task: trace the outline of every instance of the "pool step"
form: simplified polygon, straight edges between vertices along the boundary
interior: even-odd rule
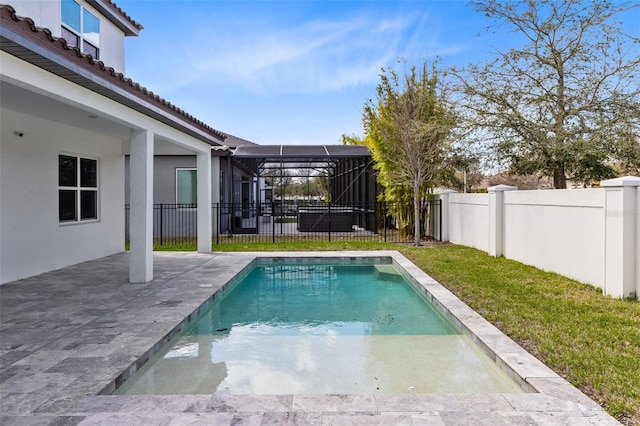
[[[380,264],[378,265],[374,265],[375,268],[379,275],[380,276],[388,278],[401,278],[402,276],[392,264]]]

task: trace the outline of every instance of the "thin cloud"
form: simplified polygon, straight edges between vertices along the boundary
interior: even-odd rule
[[[371,17],[355,16],[339,20],[315,20],[284,28],[262,26],[249,33],[237,34],[226,31],[218,31],[193,53],[197,58],[175,58],[174,64],[189,63],[189,69],[175,69],[171,72],[182,76],[173,80],[183,85],[201,84],[207,87],[241,90],[248,93],[261,95],[292,94],[314,94],[374,83],[379,80],[380,68],[411,51],[428,36],[417,19],[401,16],[381,20]]]
[[[227,11],[216,19],[192,20],[195,7],[183,16],[173,16],[173,25],[187,30],[181,37],[166,31],[158,31],[136,42],[144,53],[144,60],[129,62],[127,74],[135,80],[202,119],[206,118],[220,126],[224,124],[220,108],[234,108],[246,111],[247,103],[257,105],[264,101],[271,106],[273,98],[288,99],[299,110],[308,108],[317,102],[313,96],[352,93],[351,97],[340,101],[358,121],[360,104],[373,95],[383,67],[394,67],[400,57],[411,63],[420,63],[428,55],[446,57],[466,50],[465,39],[449,36],[461,33],[442,23],[442,17],[427,7],[417,8],[389,3],[359,8],[356,3],[349,3],[349,8],[333,10],[319,15],[313,11],[287,11],[286,15],[270,9],[264,13],[252,9]],[[210,107],[197,107],[193,101],[193,97],[203,96]],[[293,112],[283,113],[289,107],[283,104],[274,109],[289,117]],[[201,16],[212,16],[210,11],[203,7]],[[167,49],[158,47],[171,46],[170,60],[167,60]],[[229,123],[229,130],[233,130],[234,123]],[[157,23],[148,30],[159,28]],[[241,98],[245,104],[237,105]]]

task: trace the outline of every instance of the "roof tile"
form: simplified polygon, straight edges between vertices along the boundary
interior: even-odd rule
[[[120,15],[125,19],[131,24],[139,30],[143,30],[143,26],[141,24],[134,20],[118,6],[117,5],[116,3],[111,0],[106,0],[106,1],[112,9]]]

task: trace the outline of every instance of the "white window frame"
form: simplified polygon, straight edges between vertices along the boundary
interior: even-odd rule
[[[91,156],[65,152],[60,152],[57,157],[58,161],[58,220],[59,224],[64,226],[85,223],[100,222],[100,217],[101,206],[100,197],[100,163],[99,158]],[[76,186],[62,186],[59,181],[60,175],[59,164],[61,156],[76,158]],[[60,217],[60,190],[75,191],[75,219],[63,220]],[[92,187],[82,186],[81,175],[81,159],[96,161],[96,186]],[[82,208],[81,197],[83,191],[95,192],[96,196],[95,217],[82,219]]]
[[[179,203],[179,195],[178,193],[179,189],[178,177],[179,171],[189,171],[196,172],[197,176],[197,168],[189,167],[176,167],[175,170],[175,200],[177,208],[196,208],[197,204],[197,186],[196,189],[196,203]]]
[[[84,46],[85,42],[90,45],[96,48],[97,55],[93,58],[96,60],[99,60],[101,55],[100,54],[101,49],[100,40],[95,47],[95,43],[85,40],[84,33],[84,13],[85,11],[95,18],[96,18],[98,22],[99,28],[98,34],[100,34],[101,21],[99,17],[92,11],[87,8],[80,2],[75,0],[70,0],[76,3],[80,8],[80,30],[79,32],[63,21],[62,8],[62,1],[60,4],[60,8],[61,12],[60,19],[61,26],[66,30],[72,33],[78,37],[79,43],[78,47],[80,51],[84,53]]]

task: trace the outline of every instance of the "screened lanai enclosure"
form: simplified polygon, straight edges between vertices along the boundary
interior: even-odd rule
[[[233,150],[226,150],[220,157],[220,203],[212,203],[213,234],[211,239],[214,245],[243,242],[275,243],[305,240],[322,241],[357,240],[397,242],[410,242],[413,238],[413,209],[411,204],[381,202],[377,200],[376,175],[371,153],[367,147],[348,145],[291,146],[240,145]],[[194,244],[197,233],[196,205],[176,202],[175,204],[154,204],[154,245]],[[421,234],[427,238],[439,240],[441,234],[441,209],[439,200],[430,200],[421,205]],[[125,233],[128,242],[128,206],[125,206]]]
[[[303,146],[282,145],[278,146],[240,145],[231,156],[226,175],[234,177],[222,185],[228,186],[223,191],[231,196],[226,198],[229,202],[220,204],[219,219],[219,228],[222,234],[262,234],[281,235],[297,233],[327,233],[378,232],[376,209],[376,178],[370,151],[364,146],[331,145]]]

